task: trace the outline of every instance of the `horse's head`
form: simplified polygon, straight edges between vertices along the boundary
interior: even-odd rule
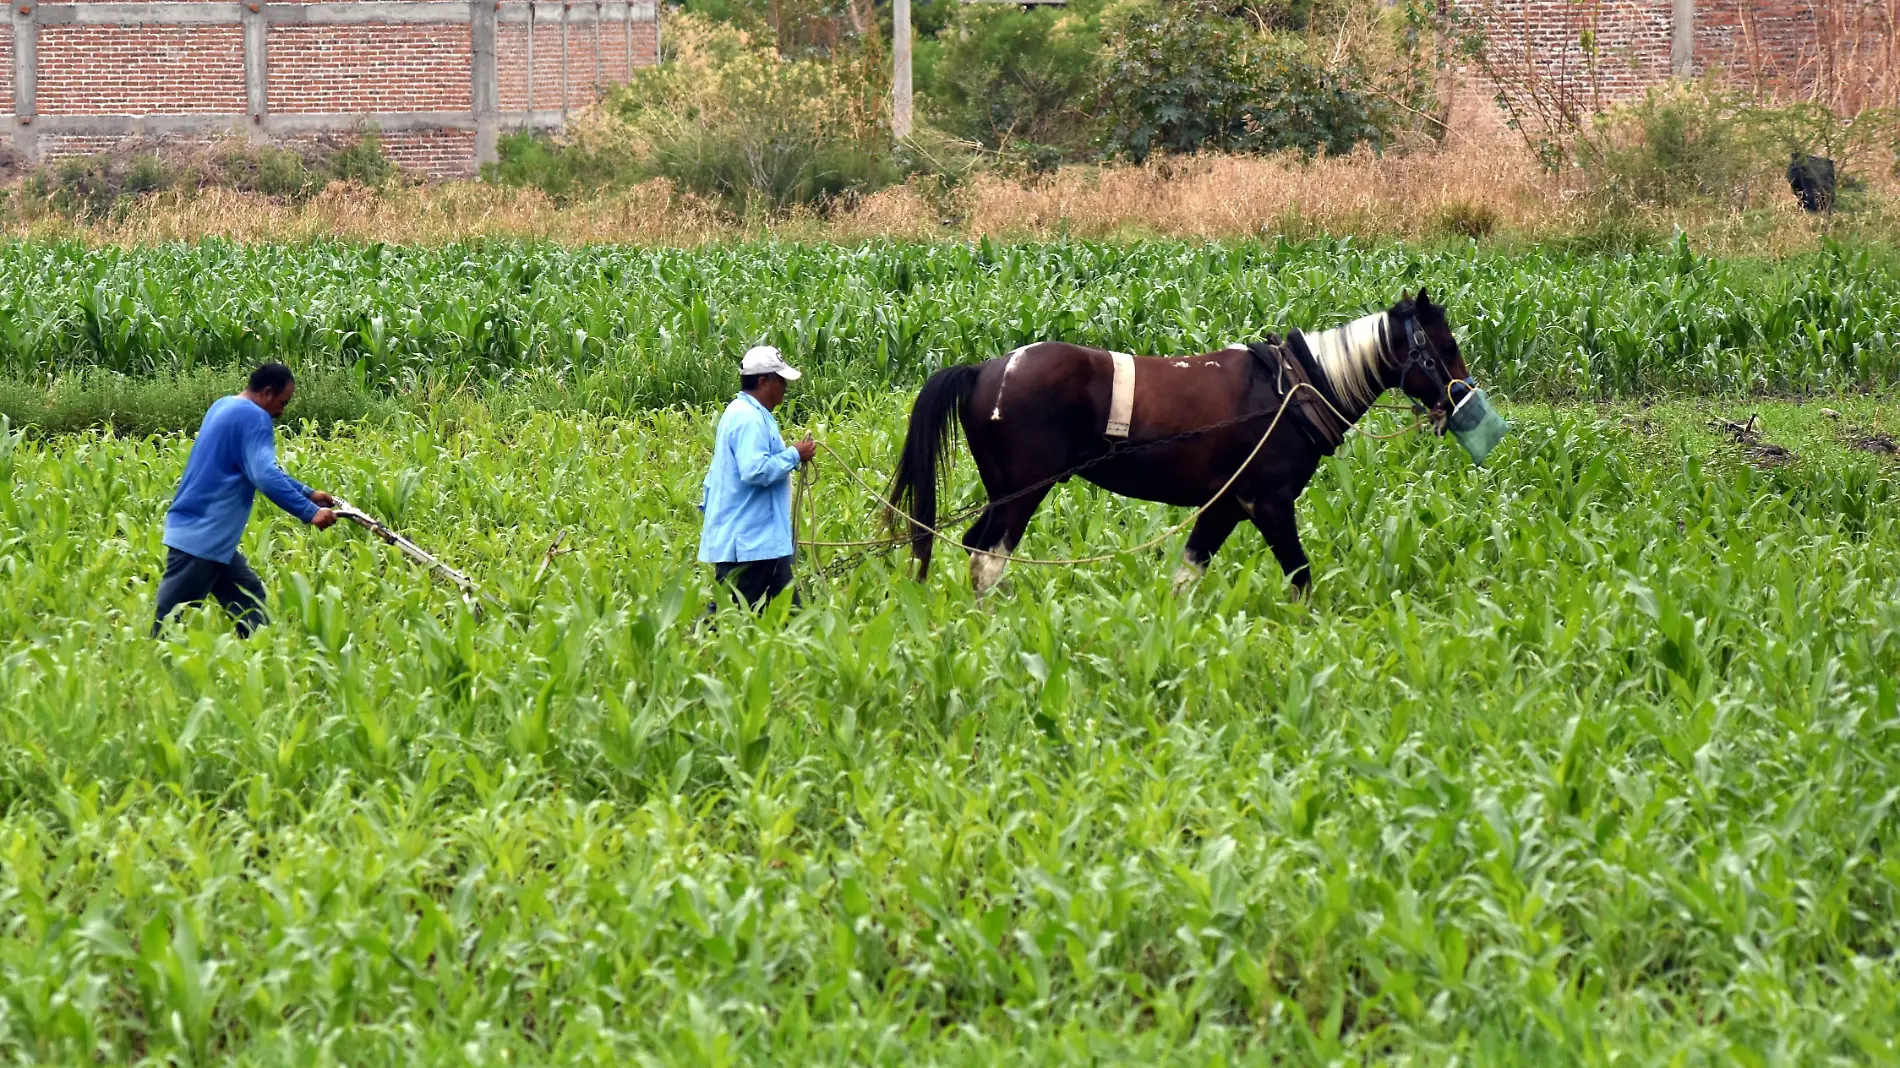
[[[1442,436],[1449,431],[1479,465],[1508,431],[1508,425],[1491,407],[1483,391],[1473,383],[1442,306],[1434,304],[1423,287],[1414,298],[1403,298],[1388,311],[1389,325],[1402,354],[1398,356],[1400,386],[1421,412],[1427,414],[1436,433]]]
[[[1416,297],[1405,296],[1389,309],[1390,320],[1396,327],[1399,370],[1399,385],[1429,417],[1436,433],[1443,435],[1453,412],[1474,388],[1457,342],[1451,330],[1443,307],[1432,302],[1426,290],[1421,288]]]

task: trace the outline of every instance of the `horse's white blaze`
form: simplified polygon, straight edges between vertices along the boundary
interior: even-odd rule
[[[1000,421],[1002,417],[1000,405],[1010,372],[1016,367],[1028,346],[1021,346],[1008,353],[1004,371],[991,417],[991,421]]]
[[[1200,564],[1184,554],[1183,561],[1174,574],[1172,584],[1172,592],[1177,595],[1200,577],[1206,570],[1205,565]]]
[[[1336,393],[1345,400],[1370,406],[1383,390],[1379,367],[1385,348],[1385,313],[1376,313],[1323,332],[1306,335],[1306,340],[1316,362]]]
[[[1000,581],[1008,561],[1009,551],[999,544],[988,552],[972,554],[970,566],[971,578],[974,591],[979,598],[983,596]]]

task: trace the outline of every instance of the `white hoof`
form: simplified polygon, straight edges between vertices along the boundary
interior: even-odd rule
[[[1177,569],[1173,577],[1172,586],[1172,593],[1178,596],[1189,586],[1199,579],[1205,573],[1205,566],[1196,564],[1191,561],[1184,561]]]
[[[1000,580],[1007,565],[1008,551],[999,547],[987,552],[980,552],[972,555],[970,567],[972,585],[976,596],[980,598],[987,594]]]

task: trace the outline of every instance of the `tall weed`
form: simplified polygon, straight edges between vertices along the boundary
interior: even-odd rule
[[[603,100],[602,111],[626,127],[617,136],[641,175],[665,178],[681,189],[718,198],[736,213],[780,212],[795,205],[823,204],[888,185],[902,176],[891,156],[887,105],[879,77],[872,76],[873,57],[782,59],[773,46],[744,32],[685,15],[668,22],[669,62],[638,74]]]

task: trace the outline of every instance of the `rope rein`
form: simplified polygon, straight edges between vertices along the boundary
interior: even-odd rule
[[[1143,552],[1168,540],[1199,519],[1227,493],[1264,448],[1299,389],[1308,389],[1354,432],[1376,440],[1389,440],[1415,431],[1425,423],[1421,417],[1399,430],[1384,435],[1362,430],[1309,382],[1300,382],[1285,393],[1266,430],[1226,482],[1199,508],[1155,537],[1139,545],[1088,557],[1053,559],[1014,556],[1009,553],[963,546],[973,555],[1038,566],[1078,566],[1106,562],[1126,554]],[[954,538],[942,529],[972,515],[1049,486],[1104,461],[1256,419],[1267,413],[1263,410],[1245,416],[1103,454],[1054,477],[940,520],[936,526],[909,516],[902,517],[914,528],[953,542]],[[880,547],[891,549],[911,541],[913,534],[895,534],[883,538],[849,541],[796,540],[798,546],[850,548]],[[883,493],[867,483],[836,451],[820,441],[817,446],[838,461],[840,467],[881,509],[897,511]],[[800,467],[799,492],[793,502],[793,529],[797,531],[800,514],[810,512],[800,504],[810,491],[810,468]]]

